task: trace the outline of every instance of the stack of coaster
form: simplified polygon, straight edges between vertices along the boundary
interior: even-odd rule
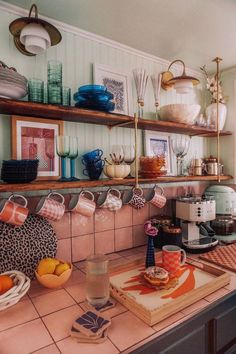
[[[108,328],[111,324],[111,320],[107,317],[103,315],[99,312],[92,308],[87,310],[84,314],[77,318],[74,322],[71,329],[71,336],[79,342],[86,343],[101,343],[105,341],[107,337]]]

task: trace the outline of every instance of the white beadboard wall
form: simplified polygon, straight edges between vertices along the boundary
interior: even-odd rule
[[[145,68],[150,76],[153,72],[159,73],[167,69],[168,62],[163,60],[103,38],[57,22],[57,24],[62,34],[62,40],[60,44],[47,50],[44,54],[33,57],[28,57],[23,55],[15,48],[12,37],[8,29],[10,22],[21,15],[23,10],[14,6],[8,5],[0,1],[0,42],[1,54],[0,59],[10,66],[14,66],[18,72],[29,78],[35,77],[43,79],[46,83],[47,75],[47,61],[51,59],[57,59],[63,62],[63,85],[71,87],[73,93],[77,90],[79,86],[93,82],[92,73],[92,69],[93,63],[97,63],[110,66],[118,71],[130,73],[130,78],[132,86],[133,106],[134,112],[136,107],[136,93],[132,73],[133,69],[139,67]],[[132,129],[122,128],[115,128],[110,131],[105,127],[94,125],[65,122],[65,135],[78,136],[79,140],[79,155],[95,148],[101,148],[104,152],[104,156],[108,155],[112,144],[130,144],[134,142],[134,133]],[[205,94],[202,90],[201,84],[191,94],[187,95],[177,95],[174,90],[168,92],[162,90],[160,101],[161,105],[172,103],[200,103],[203,107]],[[11,132],[10,125],[10,118],[7,116],[0,115],[0,160],[10,158],[11,154],[10,149],[10,136]],[[186,161],[193,157],[200,157],[207,154],[207,144],[205,138],[193,137],[190,148]],[[154,98],[150,79],[149,78],[145,99],[144,116],[150,118],[155,118],[154,107]],[[77,176],[83,178],[81,165],[78,161],[77,168]],[[189,73],[196,76],[201,79],[201,73],[186,69]],[[141,132],[139,132],[139,151],[142,152],[142,141]],[[181,69],[177,64],[173,71],[177,74]],[[173,172],[175,172],[175,161],[173,156]],[[52,19],[51,23],[56,23]]]

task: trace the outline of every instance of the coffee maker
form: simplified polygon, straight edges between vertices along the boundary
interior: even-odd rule
[[[218,244],[218,240],[214,237],[215,235],[214,230],[210,226],[209,221],[214,220],[216,216],[215,200],[211,197],[201,198],[203,197],[181,197],[176,199],[176,216],[180,221],[181,226],[182,230],[183,240],[183,246],[188,252],[197,253],[204,252],[208,251],[212,249]]]

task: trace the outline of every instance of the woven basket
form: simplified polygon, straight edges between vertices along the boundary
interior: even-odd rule
[[[2,295],[0,295],[0,311],[1,311],[15,304],[26,294],[29,289],[30,285],[30,279],[23,273],[19,271],[13,270],[15,271],[8,271],[1,274],[2,275],[9,275],[12,279],[14,283],[14,286]]]

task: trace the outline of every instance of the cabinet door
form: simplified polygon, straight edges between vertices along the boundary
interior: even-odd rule
[[[202,353],[200,354],[208,353],[207,346],[206,328],[205,325],[200,326],[200,327],[189,333],[186,332],[186,335],[180,338],[178,338],[163,350],[159,351],[160,352],[156,351],[156,353],[165,354],[181,354],[185,353],[198,354]],[[158,346],[156,349],[158,350]]]
[[[215,324],[215,334],[216,348],[217,352],[220,351],[231,342],[236,342],[236,303],[235,305],[226,311],[217,316],[214,320]]]

